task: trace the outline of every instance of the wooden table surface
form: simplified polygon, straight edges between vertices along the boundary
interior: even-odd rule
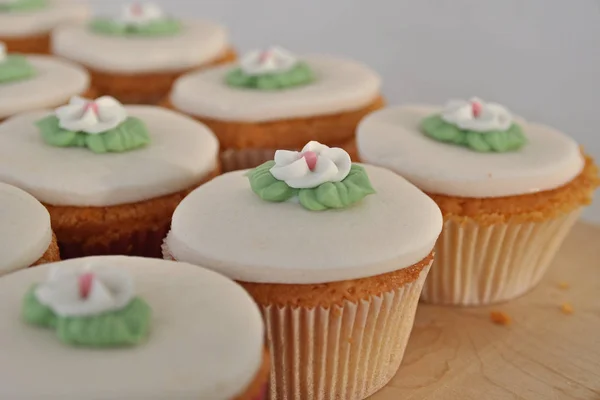
[[[600,227],[579,223],[567,239],[542,283],[532,291],[522,297],[507,303],[481,308],[457,308],[420,305],[413,330],[402,365],[397,375],[389,385],[373,396],[369,400],[491,400],[530,399],[535,400],[570,399],[600,399]],[[495,325],[490,319],[490,311],[503,311],[513,319],[509,326]],[[570,316],[560,310],[563,303],[572,304],[573,312]]]

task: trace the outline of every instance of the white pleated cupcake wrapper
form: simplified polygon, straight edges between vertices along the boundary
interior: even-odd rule
[[[166,243],[166,237],[161,247],[162,249],[163,259],[166,260],[172,261],[176,261],[175,259],[168,248],[167,244]]]
[[[422,300],[428,303],[446,305],[484,305],[508,300],[520,296],[531,289],[539,283],[562,243],[579,216],[581,210],[576,210],[561,217],[543,222],[516,224],[501,224],[489,226],[480,226],[472,222],[462,224],[451,221],[446,221],[435,248],[436,256],[428,278],[423,289]]]
[[[261,306],[266,323],[270,349],[273,359],[269,393],[271,400],[361,400],[379,390],[391,380],[399,368],[413,325],[418,300],[430,265],[421,272],[417,280],[394,290],[358,303],[346,302],[341,306],[314,309],[270,306]]]

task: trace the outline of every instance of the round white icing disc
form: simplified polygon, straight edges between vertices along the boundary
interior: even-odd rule
[[[171,231],[166,240],[167,249],[175,259],[213,269],[239,281],[302,284],[340,281],[373,276],[408,267],[420,261],[430,253],[442,228],[442,215],[436,204],[421,191],[394,173],[377,167],[365,166],[376,194],[369,195],[360,202],[346,209],[317,212],[307,210],[296,202],[275,203],[262,200],[251,189],[244,170],[225,174],[192,192],[179,206],[174,213]]]
[[[197,184],[214,170],[218,161],[218,140],[207,127],[186,116],[163,108],[151,106],[126,106],[127,114],[145,121],[152,142],[145,147],[122,153],[96,154],[85,148],[68,147],[64,148],[51,146],[43,142],[39,129],[35,126],[35,122],[48,115],[48,111],[31,112],[13,117],[0,124],[0,181],[22,188],[44,203],[60,206],[108,206],[138,202],[184,190]]]
[[[260,312],[248,294],[237,284],[216,273],[195,266],[162,260],[111,256],[76,259],[29,269],[3,277],[0,281],[0,341],[11,345],[4,347],[0,361],[0,399],[36,399],[59,398],[63,400],[100,399],[106,400],[137,399],[211,399],[228,400],[243,392],[254,379],[261,365],[264,348],[264,329]],[[67,346],[60,341],[53,329],[29,325],[21,319],[21,303],[25,294],[33,284],[44,282],[51,266],[82,267],[90,263],[96,266],[106,265],[125,269],[133,275],[136,294],[144,299],[152,309],[151,329],[147,340],[134,347],[101,349]]]
[[[49,4],[47,7],[35,10],[23,12],[12,12],[0,13],[0,36],[11,37],[17,37],[47,33],[57,26],[65,23],[74,22],[80,22],[86,19],[89,14],[89,8],[83,1],[69,0],[47,0]]]
[[[192,115],[228,121],[243,122],[261,122],[293,118],[312,117],[356,110],[373,102],[380,93],[381,80],[377,74],[362,64],[353,61],[327,56],[307,56],[302,59],[309,64],[317,78],[314,83],[278,91],[265,91],[232,87],[225,83],[226,74],[236,66],[221,66],[202,71],[189,73],[180,78],[174,85],[170,100],[176,108]]]
[[[50,107],[55,107],[67,103],[72,96],[83,94],[90,86],[90,77],[85,69],[71,62],[56,57],[35,55],[30,55],[26,57],[36,70],[36,75],[28,79],[5,83],[0,83],[0,120],[18,113]]]
[[[52,240],[52,234],[49,214],[45,207],[33,197],[22,190],[6,184],[0,183],[0,275],[31,266],[44,255]]]
[[[395,107],[378,111],[365,118],[359,125],[357,132],[357,144],[362,161],[388,168],[405,177],[426,192],[462,197],[484,198],[526,194],[553,189],[567,183],[581,173],[584,163],[578,144],[569,137],[547,126],[517,119],[529,143],[517,151],[502,153],[480,153],[461,146],[436,141],[424,135],[419,128],[422,119],[434,113],[440,113],[440,108],[421,106]]]
[[[87,25],[83,24],[60,27],[54,31],[52,41],[54,53],[83,64],[97,70],[116,73],[138,73],[175,71],[198,67],[203,64],[214,60],[224,53],[228,47],[228,34],[224,27],[215,23],[206,21],[184,21],[182,30],[179,34],[162,37],[124,37],[105,35],[92,32]]]

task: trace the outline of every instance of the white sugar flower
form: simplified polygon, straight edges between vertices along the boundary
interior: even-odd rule
[[[64,129],[71,131],[78,131],[85,132],[89,134],[99,134],[115,128],[127,119],[127,113],[123,105],[114,98],[107,96],[101,97],[93,101],[87,100],[77,96],[71,98],[70,103],[55,110],[55,113],[59,120],[59,126]]]
[[[6,61],[7,57],[7,47],[5,43],[4,42],[0,42],[0,63]]]
[[[164,19],[165,15],[161,8],[157,4],[151,3],[145,3],[143,4],[136,2],[124,6],[120,20],[125,24],[134,25],[144,25],[156,21]]]
[[[271,174],[277,179],[283,181],[289,186],[293,188],[313,188],[327,182],[339,182],[346,178],[350,171],[351,167],[351,159],[348,153],[344,150],[340,148],[330,148],[315,141],[311,141],[303,148],[301,152],[282,150],[276,151],[274,159],[275,164],[270,170]]]
[[[505,131],[509,129],[513,122],[513,118],[509,110],[503,106],[495,103],[487,103],[477,98],[473,98],[469,101],[459,100],[453,100],[448,103],[442,113],[442,119],[449,123],[453,124],[462,129],[480,132],[495,131]]]
[[[287,71],[294,67],[298,62],[298,58],[290,52],[280,47],[273,47],[263,51],[257,50],[251,52],[244,56],[240,63],[241,68],[243,72],[249,75],[261,75],[271,73],[279,73]]]
[[[126,270],[106,267],[98,268],[88,266],[83,268],[65,267],[56,267],[50,271],[47,280],[36,287],[34,294],[39,302],[48,307],[56,314],[63,317],[90,316],[106,312],[120,310],[127,306],[134,297],[134,285],[132,276]]]

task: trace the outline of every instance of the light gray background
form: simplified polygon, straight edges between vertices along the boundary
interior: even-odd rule
[[[415,102],[442,103],[451,98],[476,96],[506,104],[514,112],[527,118],[552,125],[575,137],[596,159],[600,160],[600,0],[227,0],[157,0],[165,9],[177,15],[200,17],[220,21],[229,27],[233,43],[242,51],[277,44],[299,53],[318,52],[346,55],[369,64],[384,77],[384,93],[391,103]],[[93,4],[97,12],[114,13],[123,2],[116,0],[94,0]],[[586,212],[585,217],[600,224],[600,201],[596,201]]]

